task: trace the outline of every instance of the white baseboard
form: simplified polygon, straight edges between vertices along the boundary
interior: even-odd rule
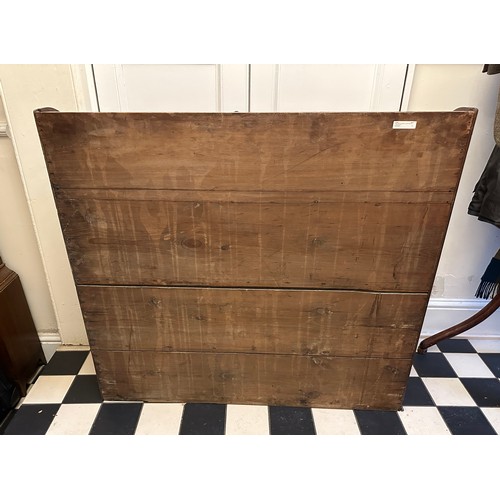
[[[485,306],[488,302],[487,300],[477,299],[448,299],[432,298],[430,299],[422,330],[421,337],[424,338],[439,332],[457,324],[469,318]],[[461,334],[459,338],[488,339],[500,338],[500,309],[477,326]]]
[[[44,332],[38,332],[42,348],[47,361],[48,362],[55,352],[62,344],[61,338],[59,332],[51,332],[46,331]]]

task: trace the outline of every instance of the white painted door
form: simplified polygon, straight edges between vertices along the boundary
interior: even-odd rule
[[[256,112],[262,111],[294,112],[307,111],[312,112],[399,111],[402,102],[408,65],[314,65],[278,64],[276,65],[251,65],[250,90],[250,110]]]
[[[277,65],[256,65],[177,64],[173,65],[93,65],[100,111],[240,112],[343,111],[397,111],[404,108],[409,82],[407,65],[297,65],[293,64]]]
[[[248,65],[184,64],[173,64],[169,65],[93,65],[95,83],[100,111],[189,112],[245,112],[249,110]]]

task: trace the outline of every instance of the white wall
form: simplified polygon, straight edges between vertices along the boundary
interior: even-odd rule
[[[41,334],[52,334],[58,331],[56,319],[39,249],[23,184],[11,140],[7,137],[0,137],[0,254],[6,265],[18,273],[28,300],[37,331]],[[3,105],[0,98],[0,122],[5,123],[6,119]]]
[[[477,107],[479,112],[456,199],[435,282],[430,306],[424,326],[424,332],[431,333],[450,326],[468,317],[479,308],[485,305],[486,301],[474,300],[474,295],[484,269],[500,246],[500,230],[489,224],[480,222],[474,217],[467,214],[467,208],[471,200],[474,187],[482,172],[494,146],[493,131],[493,124],[500,82],[500,75],[488,75],[482,72],[482,65],[416,65],[409,105],[409,110],[422,111],[450,110],[463,106]],[[491,318],[468,334],[489,335],[498,334],[500,323],[500,311]]]
[[[2,138],[2,174],[8,171],[8,175],[2,175],[2,190],[9,195],[0,202],[3,214],[0,218],[0,250],[3,254],[6,265],[16,271],[21,278],[36,327],[43,341],[56,343],[61,340],[65,343],[86,343],[87,339],[54,203],[44,160],[32,112],[37,108],[51,106],[63,111],[77,111],[79,103],[85,100],[75,95],[75,84],[70,65],[0,65],[0,81],[3,107],[11,132],[12,139]]]

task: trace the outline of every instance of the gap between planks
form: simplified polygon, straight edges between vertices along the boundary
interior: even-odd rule
[[[98,355],[99,352],[112,352],[131,353],[148,352],[160,354],[191,354],[195,353],[200,354],[223,355],[236,355],[253,356],[258,355],[273,356],[292,357],[327,358],[329,359],[344,358],[366,360],[376,359],[399,360],[412,360],[413,356],[403,356],[377,355],[363,356],[322,354],[300,353],[263,352],[258,352],[254,351],[250,352],[234,351],[212,351],[190,350],[184,350],[180,351],[174,350],[148,349],[117,349],[119,348],[108,349],[94,348],[90,345],[90,351]]]
[[[82,283],[75,283],[79,287],[101,287],[110,288],[119,287],[128,288],[151,289],[196,289],[200,290],[207,289],[213,289],[253,291],[266,291],[289,292],[320,292],[357,293],[394,295],[428,296],[428,293],[424,292],[385,291],[358,289],[314,288],[297,288],[284,286],[279,288],[263,287],[247,287],[203,285],[150,285],[122,284],[114,284],[110,283],[104,284]]]

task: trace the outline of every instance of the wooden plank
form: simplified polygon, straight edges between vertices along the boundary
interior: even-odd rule
[[[176,285],[356,289],[381,291],[428,292],[431,287],[445,232],[451,206],[447,204],[371,203],[295,203],[240,203],[95,200],[60,200],[57,205],[75,279],[78,284]]]
[[[411,358],[415,350],[427,301],[427,295],[382,294],[361,292],[293,290],[261,290],[184,288],[79,286],[78,290],[90,343],[93,348],[108,350],[128,350],[246,352],[283,354],[307,354],[341,356],[399,357]]]
[[[252,191],[329,191],[333,189],[348,191],[446,191],[456,189],[477,111],[469,109],[464,111],[442,112],[375,113],[245,113],[241,114],[201,113],[74,113],[36,112],[35,116],[51,180],[57,188],[117,188]],[[416,129],[393,129],[393,121],[416,121]]]
[[[276,405],[396,410],[400,409],[407,378],[411,367],[411,360],[402,359],[279,355],[265,354],[205,353],[174,353],[143,351],[110,351],[94,350],[93,354],[103,396],[107,400],[139,400],[143,401],[235,403]]]

